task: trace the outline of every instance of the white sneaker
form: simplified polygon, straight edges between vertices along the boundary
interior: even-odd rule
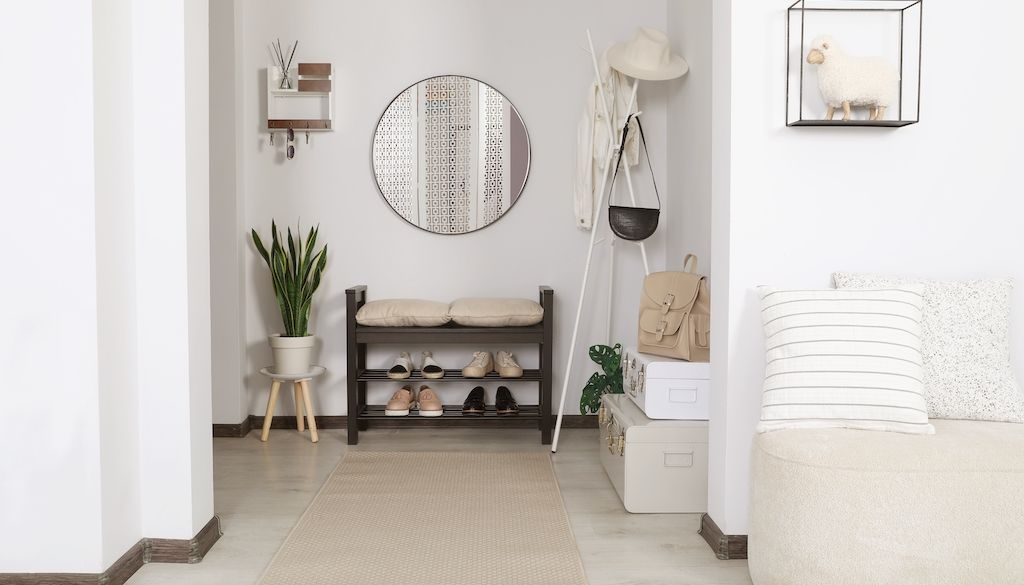
[[[444,369],[433,359],[432,352],[428,351],[424,351],[422,354],[422,360],[421,371],[424,378],[429,379],[439,379],[444,377]]]
[[[509,352],[503,351],[499,351],[496,355],[496,360],[495,368],[502,378],[519,378],[523,376],[523,369],[516,361],[513,355]]]
[[[394,362],[394,365],[388,370],[387,375],[389,379],[400,380],[409,378],[411,376],[413,369],[413,364],[410,355],[406,352],[401,352]]]
[[[493,358],[489,352],[478,351],[473,353],[473,360],[463,368],[462,373],[464,378],[483,378],[493,370]]]

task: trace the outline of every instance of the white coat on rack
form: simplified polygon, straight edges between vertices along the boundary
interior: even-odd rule
[[[595,213],[594,205],[600,183],[609,159],[609,149],[618,142],[618,136],[609,136],[609,127],[616,133],[621,130],[629,113],[636,113],[635,104],[631,111],[627,109],[631,88],[628,78],[610,67],[605,53],[598,61],[600,82],[595,78],[588,91],[585,107],[578,125],[576,167],[573,188],[575,219],[577,227],[586,230],[592,229]],[[630,166],[635,166],[639,161],[639,142],[637,138],[636,123],[632,121],[628,136],[623,161]],[[611,111],[612,124],[605,123],[601,92],[603,88],[604,99]]]

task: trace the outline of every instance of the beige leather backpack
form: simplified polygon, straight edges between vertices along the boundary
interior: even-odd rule
[[[683,272],[667,271],[649,274],[644,281],[640,304],[638,340],[638,352],[697,362],[708,362],[710,353],[710,297],[706,278],[696,273],[697,267],[697,256],[688,253],[683,262]]]

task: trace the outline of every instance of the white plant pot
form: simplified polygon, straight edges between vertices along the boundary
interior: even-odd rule
[[[315,340],[315,336],[289,337],[273,334],[268,339],[273,354],[274,364],[274,372],[288,375],[309,372],[311,368]]]

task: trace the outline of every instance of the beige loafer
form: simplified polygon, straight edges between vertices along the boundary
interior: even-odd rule
[[[483,378],[494,369],[494,363],[491,354],[488,352],[477,351],[479,352],[474,352],[472,361],[462,369],[463,378]]]
[[[434,391],[426,385],[422,385],[419,390],[417,399],[420,416],[429,417],[439,417],[443,415],[443,405],[440,399]]]
[[[416,402],[413,390],[410,386],[404,386],[396,391],[386,405],[385,412],[385,416],[407,416],[411,409],[415,407]]]
[[[501,378],[521,378],[523,375],[523,368],[518,364],[513,355],[509,352],[504,351],[500,351],[496,353],[495,368]]]

